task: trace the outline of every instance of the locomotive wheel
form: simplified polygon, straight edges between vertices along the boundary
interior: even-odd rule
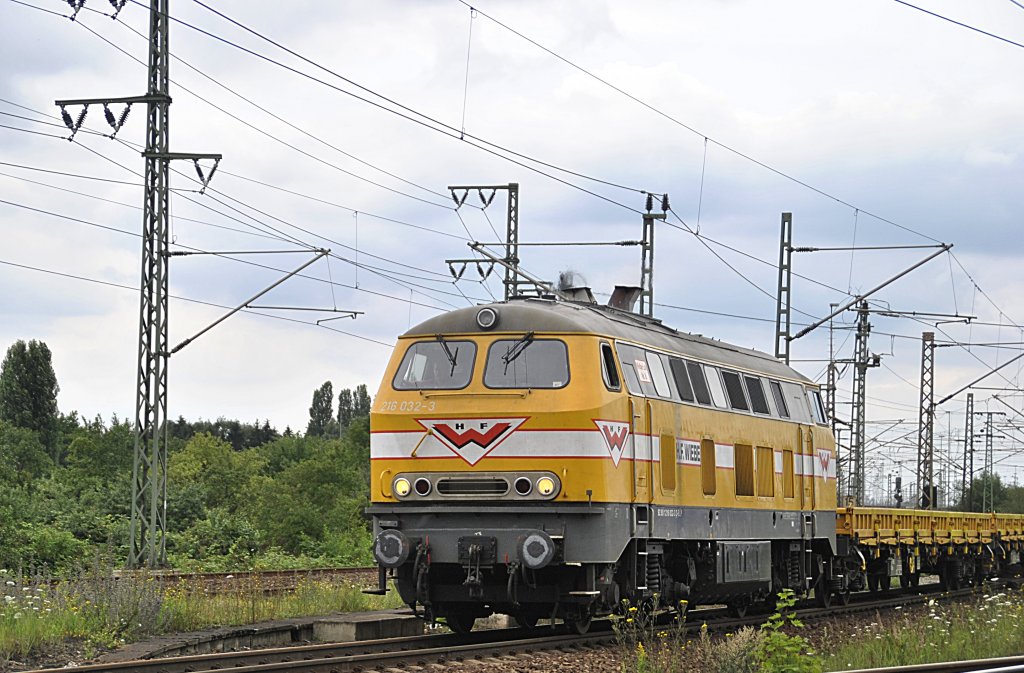
[[[513,615],[513,619],[518,626],[525,629],[534,629],[536,626],[540,618],[540,614],[529,612],[520,612]]]
[[[445,615],[446,623],[449,629],[457,634],[468,634],[472,629],[476,619],[475,614],[465,609],[451,610]]]
[[[829,608],[832,603],[833,593],[825,586],[821,580],[814,590],[815,596],[815,601],[818,606],[822,608]]]
[[[592,619],[590,612],[586,608],[582,608],[577,611],[568,613],[564,616],[563,620],[567,628],[570,632],[582,635],[587,633],[591,625]]]
[[[726,603],[728,614],[734,618],[741,619],[745,617],[747,613],[749,605],[749,602],[743,599],[739,599]]]

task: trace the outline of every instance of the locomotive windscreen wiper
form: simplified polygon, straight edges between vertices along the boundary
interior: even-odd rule
[[[454,376],[454,371],[457,365],[457,359],[459,351],[458,346],[455,350],[454,354],[453,354],[444,338],[441,334],[436,335],[437,340],[441,345],[451,366],[449,377]]]
[[[531,331],[526,334],[507,349],[506,354],[502,356],[502,360],[505,364],[504,373],[507,374],[508,366],[519,357],[534,340],[534,332]]]

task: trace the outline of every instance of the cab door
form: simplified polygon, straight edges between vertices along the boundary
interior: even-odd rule
[[[651,484],[652,474],[653,444],[652,429],[652,404],[650,400],[630,396],[631,423],[630,433],[632,454],[632,478],[633,484],[632,503],[650,505],[652,496],[652,488]]]
[[[802,476],[802,490],[801,509],[805,511],[813,511],[817,506],[817,499],[816,468],[817,462],[814,458],[815,453],[812,429],[801,424],[798,428],[798,443],[800,455],[799,457]]]

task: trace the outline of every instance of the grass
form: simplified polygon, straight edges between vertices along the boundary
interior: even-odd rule
[[[972,601],[941,603],[931,600],[921,609],[907,609],[876,618],[869,623],[859,626],[822,629],[819,635],[821,643],[833,643],[823,658],[826,671],[894,666],[1018,655],[1024,652],[1024,631],[1019,627],[1024,619],[1024,597],[1018,592],[993,591]]]
[[[659,627],[634,608],[627,608],[616,620],[616,631],[623,654],[623,671],[627,673],[749,673],[769,671],[831,671],[902,666],[927,663],[1019,655],[1024,652],[1024,593],[992,590],[973,600],[941,603],[933,599],[925,604],[875,616],[873,621],[802,629],[798,621],[787,615],[792,602],[780,598],[780,610],[759,629],[745,628],[724,638],[711,638],[703,627],[697,637],[685,636],[682,620],[670,627]]]
[[[87,649],[111,648],[152,635],[220,626],[248,624],[277,619],[399,607],[400,603],[394,591],[383,597],[362,594],[359,586],[312,580],[301,581],[295,590],[285,593],[267,593],[257,578],[243,588],[230,593],[208,594],[202,588],[184,581],[169,587],[163,586],[152,576],[130,575],[115,580],[109,571],[95,570],[58,583],[43,577],[22,578],[0,568],[0,663],[46,652],[73,638],[82,642]]]

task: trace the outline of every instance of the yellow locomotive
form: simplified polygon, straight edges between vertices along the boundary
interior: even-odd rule
[[[531,298],[455,310],[423,322],[399,338],[371,413],[371,508],[376,535],[374,551],[385,590],[385,572],[394,578],[403,600],[461,632],[470,629],[476,617],[505,612],[526,626],[551,615],[585,631],[592,616],[610,613],[627,600],[634,604],[726,603],[736,613],[786,587],[804,595],[814,590],[823,602],[848,593],[854,573],[838,562],[834,443],[817,385],[769,355],[676,330],[628,310],[586,302]]]
[[[505,612],[527,627],[544,617],[557,617],[583,632],[592,618],[629,605],[666,606],[725,603],[735,615],[786,587],[827,607],[834,597],[845,603],[853,590],[886,591],[897,577],[902,586],[916,585],[923,573],[934,574],[950,589],[1003,572],[1019,573],[1024,547],[1024,516],[854,507],[837,509],[835,445],[817,385],[769,355],[678,331],[621,307],[534,297],[457,310],[429,319],[400,337],[371,412],[371,503],[381,593],[391,576],[405,602],[461,633],[470,630],[476,617]]]

